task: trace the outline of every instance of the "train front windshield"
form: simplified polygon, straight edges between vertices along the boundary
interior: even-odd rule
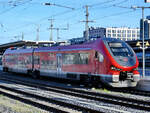
[[[109,42],[108,44],[110,48],[112,53],[113,53],[114,56],[120,56],[124,57],[133,56],[133,54],[131,50],[129,48],[125,43],[117,42]]]

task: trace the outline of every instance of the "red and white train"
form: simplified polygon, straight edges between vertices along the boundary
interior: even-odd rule
[[[123,41],[117,39],[111,38],[102,38],[95,41],[91,41],[86,43],[80,44],[63,46],[41,47],[37,48],[15,49],[7,49],[3,55],[2,64],[3,62],[3,71],[15,72],[31,74],[35,78],[39,76],[46,76],[65,79],[78,80],[81,82],[86,82],[99,84],[100,83],[104,83],[110,86],[115,87],[135,87],[140,78],[140,74],[137,70],[139,63],[136,55],[130,46]]]

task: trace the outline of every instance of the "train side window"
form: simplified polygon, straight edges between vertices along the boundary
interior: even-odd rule
[[[103,62],[104,58],[102,54],[98,52],[95,52],[95,58],[99,60],[99,62]]]
[[[80,53],[80,63],[78,64],[88,64],[89,54],[87,53]]]
[[[99,58],[99,62],[103,62],[104,58],[104,56],[100,53],[98,54]]]
[[[69,54],[65,53],[67,54],[63,54],[63,64],[88,64],[88,61],[89,57],[88,59],[89,55],[88,53],[67,53]]]

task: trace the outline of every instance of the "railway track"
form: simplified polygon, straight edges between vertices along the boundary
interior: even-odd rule
[[[33,100],[34,99],[31,100],[30,98],[26,98],[23,96],[29,96],[33,98],[35,97],[31,95],[30,95],[26,93],[26,95],[24,92],[20,92],[9,88],[8,87],[0,86],[0,94],[1,94],[10,98],[15,99],[27,104],[37,107],[46,111],[54,112],[67,113],[68,113],[68,112],[58,109],[57,109],[53,107],[45,105],[47,104],[42,104],[40,103],[41,101],[38,102]],[[23,94],[22,96],[20,95]]]
[[[150,102],[146,101],[140,100],[124,97],[120,97],[108,94],[105,94],[92,92],[81,90],[76,89],[72,89],[61,87],[52,86],[48,85],[35,82],[24,81],[19,79],[12,79],[11,77],[11,81],[9,77],[7,77],[1,76],[0,80],[2,80],[12,82],[18,84],[27,85],[25,86],[35,87],[43,90],[55,92],[68,95],[75,96],[81,98],[83,98],[93,100],[99,102],[104,102],[127,107],[141,110],[150,111]],[[87,111],[89,111],[92,109],[88,109],[86,108]],[[93,111],[96,112],[100,112],[98,111]],[[85,111],[85,108],[81,108],[84,109]]]
[[[150,97],[150,92],[148,91],[144,91],[138,90],[134,88],[122,88],[124,89],[117,88],[119,89],[115,88],[116,89],[112,88],[106,88],[110,91],[112,91],[122,93],[131,94],[135,95],[144,96]]]
[[[103,113],[102,111],[91,109],[87,107],[73,104],[64,102],[62,101],[51,98],[45,97],[47,96],[42,96],[35,94],[29,92],[23,91],[9,87],[8,86],[0,85],[0,94],[2,94],[11,98],[19,100],[25,103],[30,104],[32,105],[40,108],[47,111],[52,112],[69,113],[67,112],[69,108],[69,112],[78,112],[95,113]],[[58,105],[57,108],[49,106],[49,102],[50,103]],[[10,82],[7,78],[7,81],[5,78],[5,81]],[[57,109],[61,107],[61,106],[64,108],[59,109]],[[12,82],[17,84],[19,83],[16,82]],[[61,109],[65,109],[66,110],[61,110]],[[27,98],[24,98],[25,97]]]

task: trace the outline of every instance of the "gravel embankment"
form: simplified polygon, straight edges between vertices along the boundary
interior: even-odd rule
[[[129,113],[133,112],[140,113],[144,113],[145,111],[133,109],[126,107],[125,107],[118,105],[111,104],[103,102],[93,101],[94,100],[85,99],[77,97],[71,96],[64,94],[57,93],[43,90],[42,89],[27,87],[29,86],[19,85],[14,84],[8,83],[10,84],[2,82],[1,83],[1,84],[6,85],[9,87],[12,87],[16,89],[23,90],[27,92],[28,92],[42,96],[44,96],[50,99],[51,98],[56,100],[60,100],[64,102],[66,102],[72,104],[83,106],[89,108],[91,108],[97,110],[102,111],[106,113],[112,112],[115,113]],[[107,93],[110,91],[105,91],[103,92]],[[120,96],[119,93],[118,96]],[[113,94],[112,92],[111,94]]]
[[[0,95],[0,113],[49,113],[45,111],[35,107],[22,103],[16,100],[11,99],[6,97],[2,95]]]
[[[133,109],[130,108],[117,105],[110,104],[102,102],[97,102],[86,99],[76,98],[71,96],[67,96],[62,94],[52,93],[45,91],[44,91],[37,89],[33,90],[33,87],[31,92],[37,91],[36,94],[39,93],[37,94],[43,93],[41,94],[49,97],[49,98],[53,98],[64,101],[65,102],[67,102],[71,104],[74,103],[79,104],[83,106],[90,107],[88,108],[100,109],[106,112],[107,113],[111,111],[111,112],[116,113],[120,112],[123,113],[130,113],[134,112],[139,113],[145,113],[145,111]],[[150,100],[150,97],[139,96],[137,95],[133,95],[125,93],[112,92],[107,90],[93,89],[87,89],[83,87],[84,88],[82,88],[78,86],[73,86],[65,84],[53,82],[44,80],[45,81],[41,80],[37,80],[36,82],[39,82],[44,84],[64,87],[68,88],[68,87],[72,88],[76,88],[82,90],[80,89],[87,90],[97,92],[106,93],[108,94],[120,96],[133,98],[136,99],[146,100]],[[20,78],[21,80],[35,82],[36,81],[27,77],[11,76],[12,77]],[[22,88],[25,89],[31,89],[29,88]]]

